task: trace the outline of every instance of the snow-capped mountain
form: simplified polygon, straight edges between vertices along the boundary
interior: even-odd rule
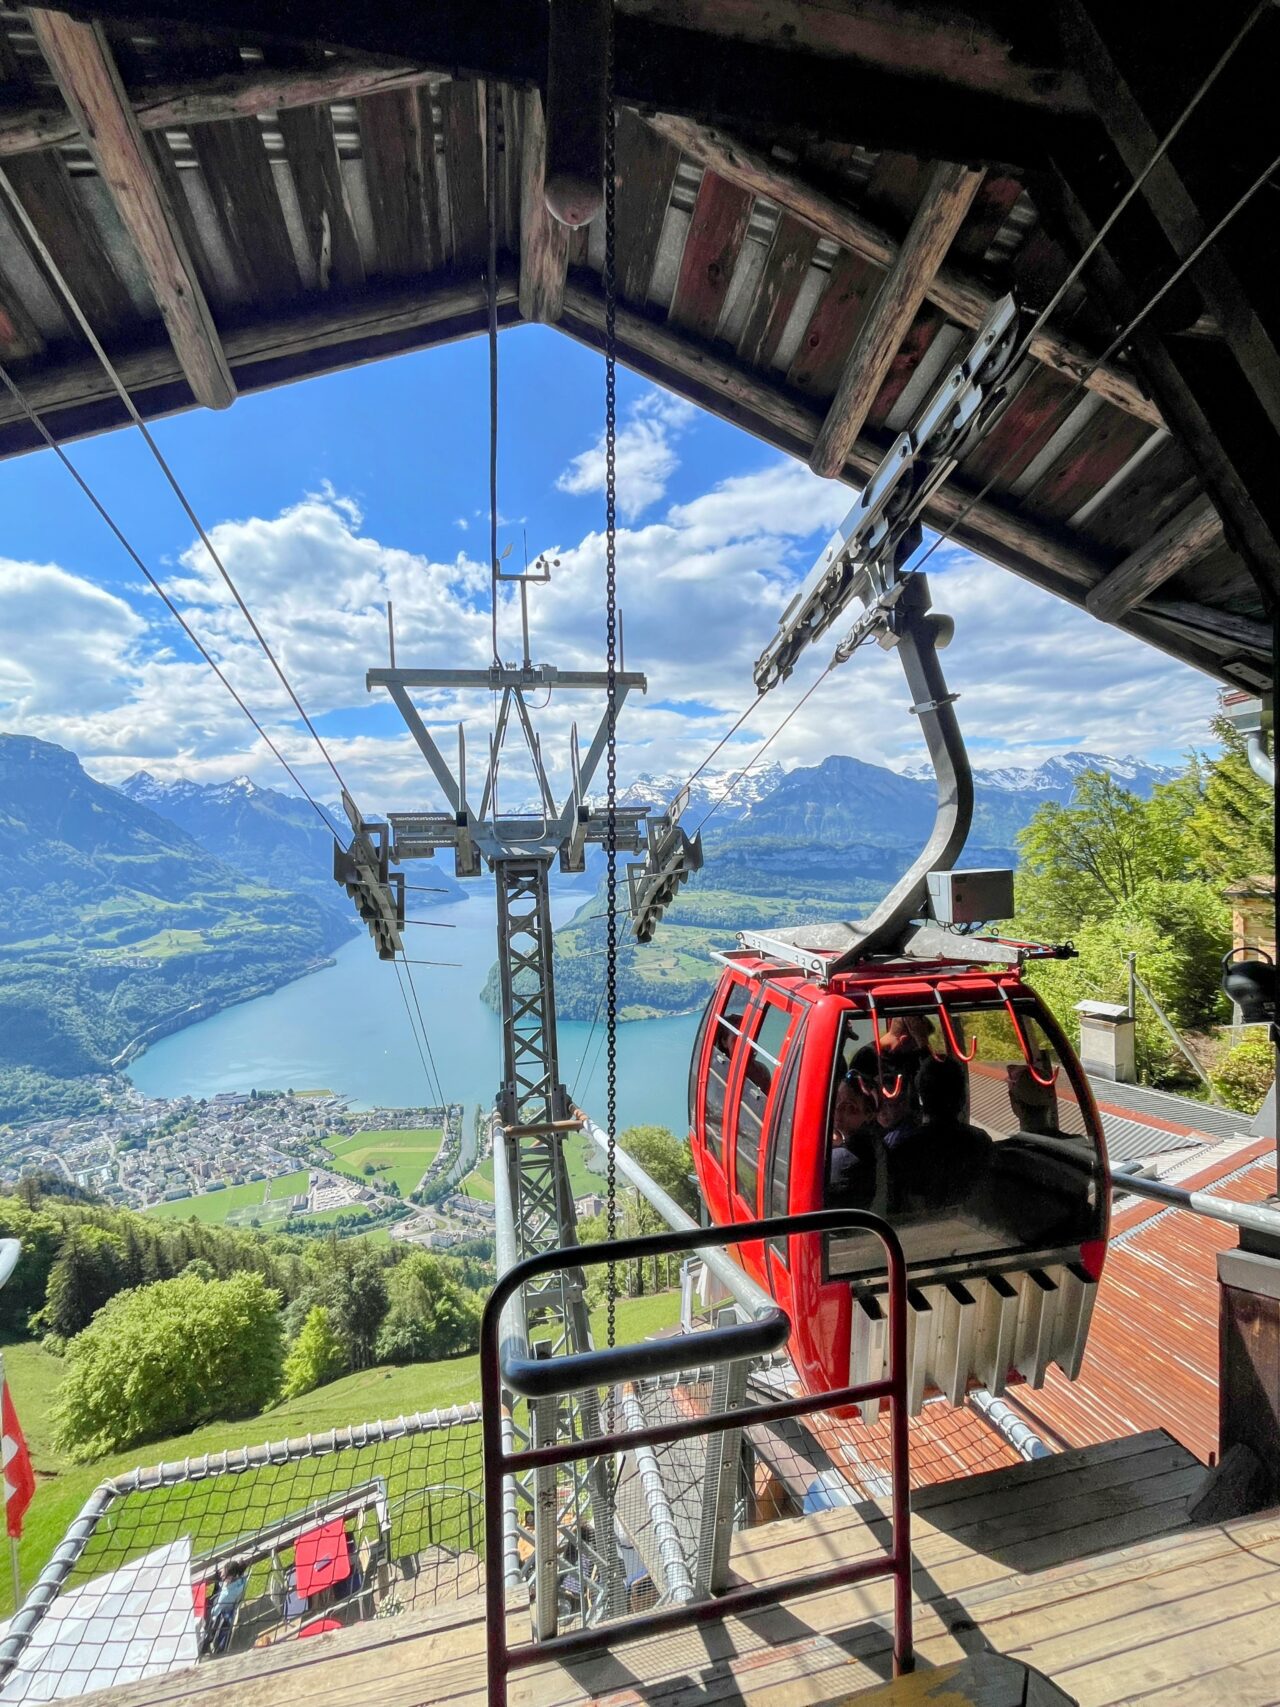
[[[1123,757],[1082,751],[1074,751],[1053,756],[1034,767],[974,767],[975,783],[985,788],[1013,792],[1038,794],[1068,800],[1078,777],[1086,770],[1104,771],[1124,787],[1145,798],[1156,785],[1171,781],[1179,772],[1173,768],[1156,764],[1130,756]],[[906,768],[902,774],[911,779],[932,780],[932,768],[926,763]]]
[[[696,823],[714,803],[724,798],[717,810],[717,817],[726,823],[735,820],[771,795],[782,781],[785,774],[780,764],[773,762],[759,766],[739,778],[737,767],[703,771],[691,785],[689,803],[684,815]],[[619,804],[626,806],[646,805],[662,812],[687,781],[687,773],[644,773],[619,794]]]

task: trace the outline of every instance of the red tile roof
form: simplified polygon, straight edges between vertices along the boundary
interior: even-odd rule
[[[1006,1397],[1051,1446],[1083,1446],[1162,1427],[1205,1462],[1218,1447],[1218,1253],[1237,1245],[1237,1231],[1225,1224],[1140,1200],[1116,1214],[1082,1374],[1074,1385],[1053,1369],[1041,1391],[1012,1387]],[[1274,1142],[1269,1139],[1252,1143],[1177,1184],[1240,1202],[1260,1202],[1275,1190]]]

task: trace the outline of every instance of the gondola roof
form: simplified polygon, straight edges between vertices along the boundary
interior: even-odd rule
[[[231,0],[99,0],[74,14],[0,6],[0,158],[33,231],[0,203],[0,357],[54,433],[66,440],[119,425],[122,408],[48,276],[41,245],[66,278],[144,415],[156,416],[477,333],[485,326],[485,76],[497,80],[499,321],[544,320],[594,348],[603,338],[603,223],[569,234],[548,216],[541,197],[546,0],[345,7]],[[1013,289],[1033,310],[1048,303],[1249,13],[1234,1],[1152,42],[1089,0],[1065,0],[1036,19],[1003,4],[693,0],[618,0],[618,350],[631,367],[788,452],[858,486],[1001,294]],[[1254,40],[1231,59],[1036,337],[1007,412],[934,499],[928,519],[988,558],[1238,687],[1270,686],[1270,589],[1280,587],[1280,334],[1267,254],[1275,189],[1265,183],[1111,354],[1107,348],[1253,181],[1276,139],[1261,67],[1274,60],[1280,17],[1265,7]],[[0,456],[39,443],[12,397],[0,395]]]

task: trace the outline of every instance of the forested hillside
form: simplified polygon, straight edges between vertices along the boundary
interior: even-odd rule
[[[351,933],[345,922],[311,898],[253,881],[214,857],[178,827],[89,777],[71,752],[27,737],[0,736],[0,1120],[55,1114],[82,1104],[87,1088],[72,1077],[102,1071],[135,1041],[286,981],[320,962]]]

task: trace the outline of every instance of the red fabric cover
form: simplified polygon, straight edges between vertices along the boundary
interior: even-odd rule
[[[348,1577],[351,1569],[349,1551],[344,1521],[340,1518],[300,1535],[295,1546],[295,1591],[306,1598]]]
[[[328,1618],[323,1618],[314,1621],[300,1629],[297,1634],[299,1639],[343,1628],[339,1620]]]
[[[204,1580],[192,1583],[191,1588],[194,1612],[197,1619],[202,1619],[205,1613],[207,1601],[207,1584]]]

